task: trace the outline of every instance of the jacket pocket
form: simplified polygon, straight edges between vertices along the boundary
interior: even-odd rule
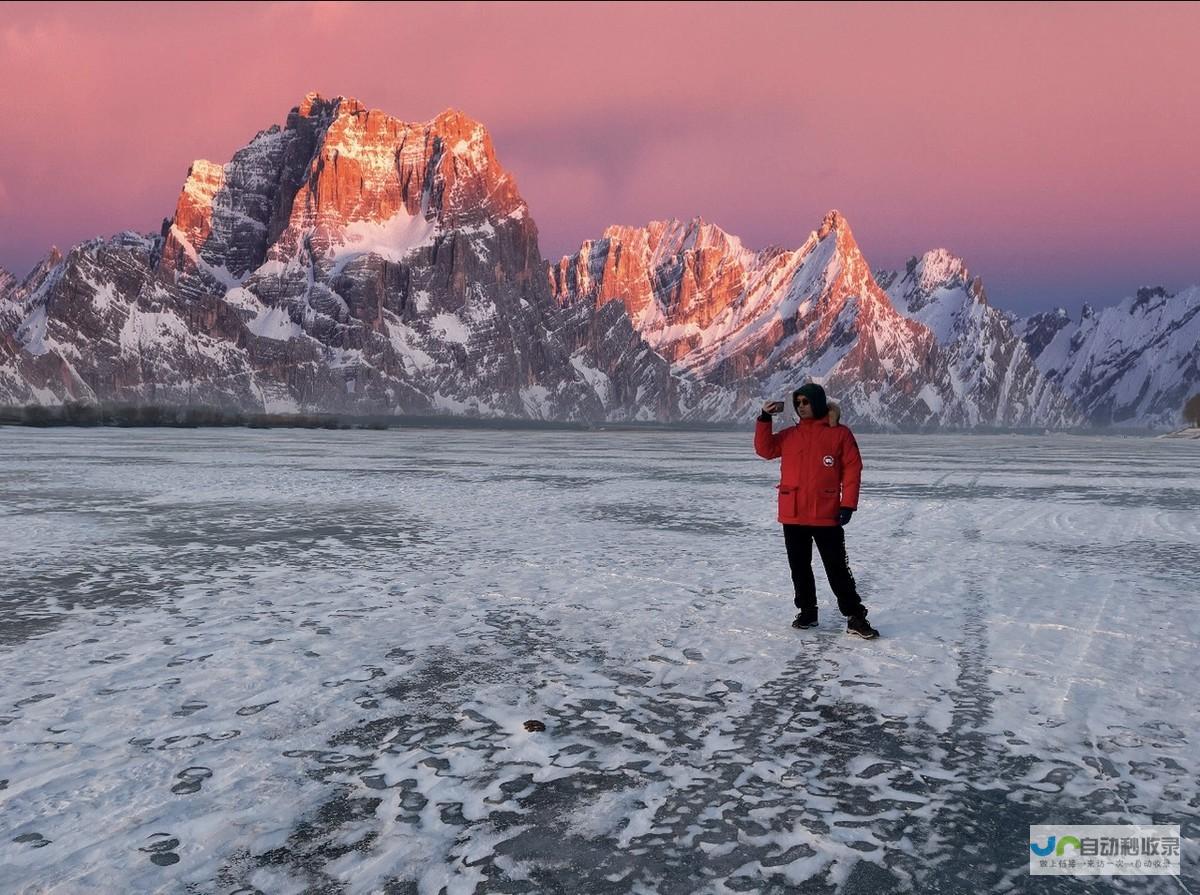
[[[795,518],[798,516],[797,509],[798,488],[793,487],[777,485],[778,495],[778,511],[780,519],[787,518]]]
[[[833,487],[823,486],[817,489],[815,514],[818,518],[836,520],[840,506],[840,487]]]

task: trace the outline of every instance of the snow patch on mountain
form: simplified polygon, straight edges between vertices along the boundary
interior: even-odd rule
[[[47,345],[46,331],[47,321],[47,311],[44,305],[39,305],[24,319],[17,329],[17,340],[28,353],[34,356],[45,355],[50,349]]]
[[[469,341],[469,334],[461,319],[452,314],[442,313],[432,318],[429,323],[430,330],[441,340],[463,345]]]
[[[401,262],[419,247],[429,245],[438,230],[436,222],[428,220],[422,214],[410,215],[404,210],[400,210],[383,222],[364,220],[354,221],[346,225],[341,232],[341,242],[334,245],[327,260],[332,264],[330,274],[335,275],[341,272],[349,262],[363,255],[373,254],[392,262]]]

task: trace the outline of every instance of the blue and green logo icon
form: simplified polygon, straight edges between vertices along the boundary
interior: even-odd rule
[[[1059,857],[1063,856],[1067,847],[1073,846],[1078,853],[1081,849],[1080,840],[1074,836],[1064,836],[1060,838],[1052,835],[1048,837],[1046,845],[1041,847],[1036,841],[1031,841],[1030,848],[1033,853],[1040,857],[1046,857],[1052,854]]]

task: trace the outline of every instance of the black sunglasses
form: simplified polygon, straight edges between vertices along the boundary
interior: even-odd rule
[[[796,405],[801,406],[809,406],[810,403],[808,399],[804,397],[798,397],[794,399]]]

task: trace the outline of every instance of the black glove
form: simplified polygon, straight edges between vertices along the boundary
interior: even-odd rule
[[[757,421],[762,422],[773,422],[773,416],[765,411],[762,411],[757,418]]]
[[[839,509],[838,518],[838,522],[839,526],[844,526],[848,524],[851,519],[854,512],[854,509],[843,507]]]

